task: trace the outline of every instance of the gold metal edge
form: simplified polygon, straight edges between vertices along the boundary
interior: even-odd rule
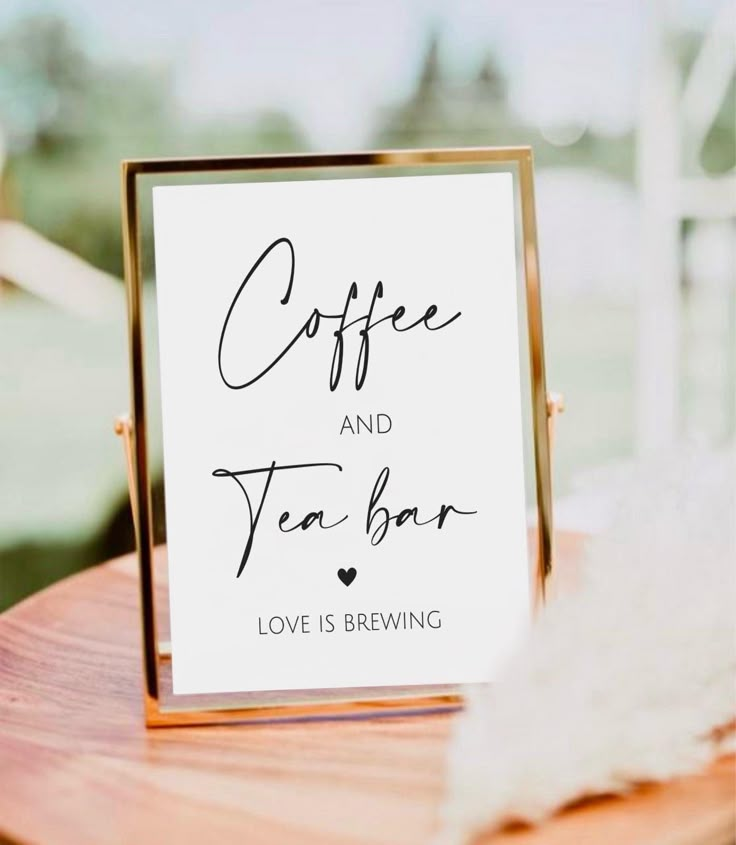
[[[378,717],[450,713],[462,709],[463,696],[443,694],[416,698],[380,699],[312,703],[263,706],[248,708],[190,710],[160,707],[157,702],[146,703],[146,726],[152,728],[233,724],[256,724],[334,719],[353,720]]]
[[[424,149],[396,149],[369,151],[232,156],[128,159],[123,161],[123,165],[132,175],[155,175],[192,172],[204,172],[250,170],[295,169],[371,166],[397,166],[443,164],[519,163],[532,152],[529,146],[509,147],[480,147]]]
[[[124,271],[128,308],[129,349],[131,373],[131,393],[134,483],[136,496],[133,503],[135,508],[134,523],[139,560],[143,663],[146,700],[158,701],[159,685],[154,579],[153,572],[153,540],[150,481],[148,471],[146,436],[145,385],[141,297],[142,293],[141,268],[139,246],[136,170],[123,161],[121,168],[121,200],[122,206]]]
[[[536,491],[538,519],[538,543],[534,597],[537,608],[544,603],[546,579],[552,569],[552,501],[546,378],[545,368],[540,277],[537,240],[532,151],[530,147],[519,163],[519,182],[521,201],[524,272],[527,297],[527,314],[530,356]]]

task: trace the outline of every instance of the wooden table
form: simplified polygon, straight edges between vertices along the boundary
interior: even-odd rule
[[[427,843],[436,826],[443,789],[444,758],[452,716],[296,725],[145,730],[142,717],[136,572],[134,560],[128,556],[74,576],[34,596],[0,616],[0,841],[64,844],[131,843],[206,843],[311,843],[322,845]],[[486,845],[683,845],[698,842],[719,845],[734,841],[733,760],[725,759],[701,776],[640,790],[629,798],[592,801],[564,813],[538,830],[515,830],[483,838]],[[562,571],[570,575],[580,538],[563,536],[558,544]]]

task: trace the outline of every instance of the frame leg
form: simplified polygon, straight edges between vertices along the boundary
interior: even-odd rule
[[[550,460],[550,474],[553,474],[554,465],[553,461],[554,455],[556,429],[559,415],[564,412],[565,408],[564,397],[561,393],[552,392],[548,392],[547,397],[547,418]],[[555,545],[554,522],[551,541],[552,544],[549,570],[544,574],[543,583],[543,587],[546,582],[547,578],[551,575],[554,567],[555,557]],[[545,597],[543,589],[542,602],[544,603]],[[554,483],[551,488],[554,490]]]
[[[114,425],[114,432],[122,438],[125,453],[129,494],[136,537],[138,533],[135,485],[134,480],[133,449],[133,434],[132,421],[129,414],[124,414],[116,418]],[[171,643],[167,640],[160,640],[157,645],[158,657],[163,660],[171,660]]]
[[[134,528],[137,537],[138,533],[137,516],[137,507],[135,483],[133,456],[133,435],[132,420],[130,414],[123,414],[116,418],[114,424],[114,433],[122,438],[125,453],[128,487],[131,505]]]

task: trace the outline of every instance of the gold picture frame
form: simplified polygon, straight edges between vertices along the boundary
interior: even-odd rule
[[[124,160],[121,165],[124,269],[127,294],[131,393],[131,414],[116,421],[116,432],[124,437],[139,564],[144,681],[144,709],[146,725],[152,727],[334,718],[357,718],[376,715],[398,715],[444,711],[459,708],[462,700],[458,690],[444,687],[364,690],[334,690],[281,693],[249,693],[208,696],[166,696],[164,686],[171,660],[170,643],[159,639],[154,571],[163,553],[154,550],[152,492],[148,450],[148,424],[143,325],[143,287],[139,179],[144,176],[160,177],[239,172],[249,173],[336,170],[346,174],[355,169],[415,168],[424,171],[459,168],[510,167],[518,181],[521,261],[526,302],[537,519],[535,554],[531,570],[535,606],[544,599],[545,580],[552,567],[552,504],[549,424],[562,404],[547,394],[544,363],[539,264],[536,229],[532,151],[530,147],[397,150],[342,153]]]

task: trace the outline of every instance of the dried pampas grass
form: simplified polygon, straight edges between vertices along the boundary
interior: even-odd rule
[[[527,641],[496,685],[468,690],[468,708],[458,719],[451,746],[442,842],[464,842],[475,833],[513,821],[539,822],[562,806],[585,796],[625,792],[641,782],[660,781],[699,770],[733,744],[733,732],[718,730],[734,719],[736,575],[736,462],[733,455],[689,457],[647,468],[632,484],[612,529],[589,545],[579,589],[556,600],[544,610]]]

